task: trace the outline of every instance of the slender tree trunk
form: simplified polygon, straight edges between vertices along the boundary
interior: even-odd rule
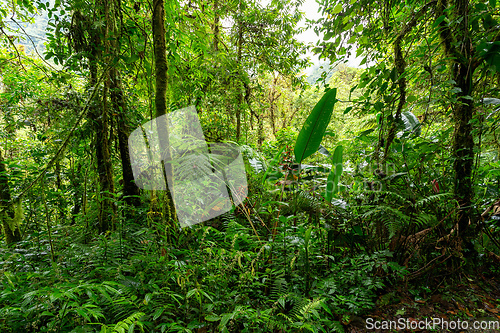
[[[470,97],[474,88],[472,78],[475,68],[473,64],[474,51],[471,47],[472,43],[469,26],[469,0],[456,0],[452,3],[454,10],[452,18],[458,22],[455,29],[451,30],[444,21],[439,24],[442,47],[450,59],[450,68],[452,68],[452,77],[460,91],[456,96],[457,100],[452,106],[455,129],[453,136],[452,154],[454,159],[453,166],[455,175],[454,182],[454,197],[459,202],[461,209],[458,222],[459,235],[467,242],[468,236],[467,230],[472,216],[471,204],[474,195],[472,183],[472,175],[474,159],[474,144],[471,121],[474,114],[474,105]],[[448,5],[447,0],[439,0],[436,9],[436,18],[447,14]]]
[[[261,116],[257,118],[258,137],[258,146],[261,146],[265,139],[264,128],[264,122],[262,114]]]
[[[64,220],[65,216],[65,207],[67,206],[65,200],[63,193],[61,171],[60,159],[58,158],[55,163],[55,169],[54,169],[56,176],[56,188],[57,196],[58,208],[59,218],[60,220]]]
[[[108,116],[108,104],[107,100],[108,96],[107,88],[105,88],[103,93],[102,100],[101,111],[98,117],[95,121],[95,133],[96,137],[95,142],[95,146],[97,166],[100,187],[101,205],[99,215],[99,232],[105,232],[113,228],[114,215],[114,206],[111,199],[114,192],[114,188],[109,139]]]
[[[82,164],[77,161],[78,165],[75,172],[73,164],[72,171],[72,177],[71,182],[74,189],[74,204],[71,213],[71,225],[74,225],[76,221],[76,216],[80,211],[84,200],[82,190],[82,176],[81,178],[82,170]]]
[[[241,134],[241,114],[243,106],[244,97],[243,92],[243,83],[242,83],[244,72],[243,74],[242,61],[242,57],[243,35],[243,25],[241,17],[242,13],[242,0],[240,0],[239,7],[238,31],[237,52],[237,59],[238,71],[240,74],[240,82],[241,82],[237,98],[237,102],[238,104],[236,110],[236,142],[240,142],[239,141]]]
[[[471,205],[474,194],[473,192],[472,177],[474,158],[474,142],[472,134],[472,126],[471,121],[474,114],[474,105],[471,99],[473,87],[472,76],[475,70],[472,66],[472,50],[469,48],[472,43],[468,23],[469,0],[457,0],[455,3],[457,16],[461,16],[461,20],[458,26],[456,37],[461,43],[460,49],[461,57],[454,59],[453,74],[456,84],[461,90],[458,96],[458,101],[453,108],[453,116],[455,123],[455,129],[453,137],[453,151],[454,161],[453,166],[455,173],[454,194],[462,209],[459,215],[459,234],[463,237],[467,238],[466,228],[468,228],[472,212]]]
[[[153,0],[153,41],[155,62],[156,88],[155,98],[156,114],[156,118],[160,117],[166,114],[167,108],[168,66],[166,55],[166,44],[165,17],[164,0]],[[162,162],[171,160],[168,123],[167,121],[157,121],[158,131],[160,144],[162,152]],[[167,211],[167,220],[177,220],[173,198],[174,196],[173,189],[169,188],[167,183],[167,201],[166,205]],[[171,163],[163,163],[165,178],[172,179],[173,172]]]
[[[122,167],[123,185],[123,193],[126,203],[132,206],[137,206],[140,204],[139,195],[139,188],[135,185],[133,173],[130,160],[128,141],[128,137],[130,133],[127,116],[127,107],[123,92],[123,88],[120,75],[116,68],[112,67],[109,72],[110,86],[110,98],[114,112],[117,116],[117,122],[118,142]],[[110,42],[111,53],[115,58],[119,56],[121,46],[120,43],[120,29],[117,22],[121,22],[120,16],[121,14],[121,1],[113,2],[114,4],[110,11],[108,20],[110,29],[109,33],[113,38]]]
[[[166,56],[166,42],[165,19],[164,0],[154,0],[153,5],[154,5],[153,12],[153,37],[156,77],[155,76],[156,84],[155,104],[156,106],[156,117],[158,117],[166,114],[167,106],[167,100],[168,76],[167,78],[168,70],[168,64]]]
[[[139,188],[135,185],[133,173],[130,160],[128,141],[128,137],[130,133],[128,125],[127,112],[127,107],[124,98],[119,74],[116,69],[112,69],[110,74],[111,78],[111,99],[114,111],[118,116],[117,124],[119,148],[121,160],[123,180],[123,194],[128,205],[138,206],[140,202],[139,197]]]
[[[106,82],[102,90],[102,94],[92,102],[92,106],[89,111],[89,119],[93,122],[95,136],[94,145],[99,183],[100,208],[98,217],[99,221],[98,231],[102,233],[112,229],[115,217],[116,209],[112,202],[114,190],[113,175],[111,161],[108,118],[109,116],[108,96],[109,82]],[[103,31],[92,31],[92,40],[89,60],[90,76],[90,86],[100,90],[102,88],[97,86],[98,67],[97,63],[99,54],[98,48],[101,44],[100,33],[106,38],[108,37],[108,29],[106,26]],[[96,1],[96,8],[103,11],[105,20],[109,20],[109,3],[105,1]],[[108,42],[105,42],[106,53],[110,54]]]
[[[276,103],[275,103],[281,95],[281,93],[278,93],[275,87],[276,87],[278,76],[277,76],[273,79],[273,83],[270,90],[269,95],[269,110],[271,125],[273,135],[275,135],[277,131],[276,107]]]
[[[8,176],[7,171],[1,149],[0,151],[0,216],[7,245],[12,244],[21,240],[21,234],[17,223],[15,220],[15,211],[14,206],[11,199],[10,191],[8,181]]]
[[[220,18],[218,10],[219,0],[214,0],[213,8],[214,14],[214,25],[213,29],[214,37],[213,43],[214,47],[214,51],[218,51],[219,49],[219,22]]]

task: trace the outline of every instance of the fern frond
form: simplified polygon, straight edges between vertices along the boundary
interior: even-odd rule
[[[427,205],[436,203],[444,200],[449,198],[453,196],[453,194],[449,192],[444,192],[446,193],[439,193],[434,195],[428,196],[417,201],[416,203],[416,207],[421,208],[422,208]]]
[[[415,223],[421,228],[434,225],[437,221],[437,217],[434,215],[425,213],[424,211],[416,216]]]
[[[317,310],[317,309],[321,307],[321,303],[323,302],[323,299],[316,299],[318,300],[313,300],[308,302],[301,308],[300,312],[303,318],[308,320],[311,316],[315,318],[319,318],[320,316]]]
[[[134,330],[135,325],[137,325],[142,329],[143,325],[142,324],[139,320],[141,317],[145,315],[143,312],[136,312],[128,317],[122,321],[121,321],[114,325],[113,330],[113,332],[122,333],[129,332],[133,332]]]
[[[287,282],[284,278],[280,277],[276,278],[270,289],[270,299],[273,300],[277,301],[286,294],[288,290],[288,286]]]

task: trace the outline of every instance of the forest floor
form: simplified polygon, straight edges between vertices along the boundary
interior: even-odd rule
[[[500,276],[499,272],[493,272],[489,269],[482,267],[472,274],[463,274],[456,278],[459,282],[452,284],[444,284],[444,278],[432,289],[423,287],[419,290],[414,290],[403,284],[385,289],[378,298],[376,309],[368,315],[362,317],[352,317],[348,323],[344,322],[347,326],[346,332],[352,333],[363,332],[483,332],[487,333],[500,332]],[[474,322],[480,322],[476,324],[478,329],[474,329]]]

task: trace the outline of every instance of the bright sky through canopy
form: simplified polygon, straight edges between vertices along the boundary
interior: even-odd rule
[[[301,5],[301,10],[305,13],[305,17],[310,20],[318,20],[321,16],[319,5],[315,0],[305,0],[302,6]],[[307,44],[311,43],[315,44],[320,39],[311,27],[296,37],[300,40]],[[359,64],[362,58],[355,58],[353,54],[353,56],[349,58],[348,65],[354,67],[359,67]],[[308,52],[307,54],[315,65],[320,62],[318,56]],[[306,27],[306,21],[304,20],[300,23],[300,27]]]

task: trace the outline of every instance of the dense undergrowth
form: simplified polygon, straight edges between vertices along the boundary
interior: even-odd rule
[[[499,319],[500,205],[500,88],[500,1],[421,1],[319,0],[319,20],[307,20],[320,39],[310,49],[299,39],[302,1],[183,1],[21,0],[0,3],[0,225],[0,332],[357,332],[364,329],[363,318],[478,318],[487,316]],[[201,140],[237,142],[245,159],[249,198],[223,215],[217,201],[204,198],[204,190],[215,190],[215,199],[232,185],[223,171],[225,189],[206,179],[200,196],[189,195],[189,212],[197,211],[195,202],[217,217],[181,230],[174,213],[175,194],[143,189],[141,181],[163,173],[169,178],[170,149],[183,157],[175,160],[180,181],[215,173],[214,155],[198,165],[190,144]],[[171,147],[163,151],[163,136],[148,136],[145,124],[188,106],[197,113],[183,125],[172,120]],[[38,46],[21,24],[32,22],[38,14],[48,26],[34,35],[46,39],[43,52],[28,53]],[[319,65],[309,87],[302,72],[307,66],[306,49],[328,61],[328,73]],[[130,142],[130,134],[141,128],[138,137],[144,139],[143,152]],[[345,67],[356,55],[366,69]],[[158,159],[152,154],[155,141],[159,144]],[[148,156],[144,163],[134,160],[137,155]]]
[[[429,251],[418,251],[416,258],[408,259],[407,252],[390,246],[379,237],[368,237],[370,230],[395,214],[394,221],[408,219],[404,212],[390,207],[406,204],[402,196],[388,191],[375,193],[381,198],[377,205],[366,203],[373,191],[360,190],[357,206],[329,205],[306,190],[284,191],[284,187],[272,189],[261,188],[261,179],[249,169],[251,195],[243,205],[211,221],[180,230],[166,226],[158,215],[146,210],[128,210],[122,201],[116,201],[122,216],[115,224],[115,230],[104,235],[90,234],[85,226],[89,219],[77,219],[75,226],[65,222],[48,230],[30,232],[25,239],[14,247],[1,249],[0,328],[2,332],[306,332],[343,332],[346,324],[374,310],[385,290],[401,289],[401,283],[406,281],[406,294],[409,290],[418,297],[430,291],[421,288],[421,280],[410,280],[411,273],[426,267],[425,260],[439,256]],[[383,233],[400,233],[405,224],[386,223]],[[425,217],[425,206],[421,203],[420,221]],[[426,199],[437,201],[445,195]],[[427,281],[428,288],[435,284],[433,280]]]
[[[122,214],[113,231],[105,235],[88,234],[84,219],[71,226],[65,222],[48,230],[30,232],[25,239],[14,247],[1,249],[0,327],[2,332],[113,332],[117,331],[172,332],[213,332],[343,331],[341,321],[348,321],[350,315],[361,315],[373,308],[379,291],[405,273],[405,269],[393,261],[391,252],[384,250],[368,253],[339,243],[332,236],[332,225],[341,218],[332,210],[319,212],[324,203],[306,192],[263,191],[254,181],[250,187],[256,189],[244,205],[209,222],[180,230],[169,228],[153,212],[125,209],[121,201],[116,202]]]
[[[54,261],[51,261],[50,245],[45,235],[33,235],[13,249],[3,249],[1,253],[2,262],[0,327],[6,332],[33,332],[70,331],[79,332],[133,330],[180,332],[214,331],[253,332],[284,330],[318,331],[322,327],[340,327],[339,320],[344,316],[362,313],[372,308],[377,291],[386,284],[385,273],[398,266],[390,261],[390,252],[384,251],[347,257],[340,252],[335,253],[327,248],[325,228],[315,227],[307,228],[302,218],[287,218],[273,239],[259,240],[250,227],[232,213],[221,218],[218,228],[203,224],[180,232],[174,244],[166,242],[161,235],[130,221],[125,221],[116,232],[87,241],[72,228],[63,225],[53,229]]]

